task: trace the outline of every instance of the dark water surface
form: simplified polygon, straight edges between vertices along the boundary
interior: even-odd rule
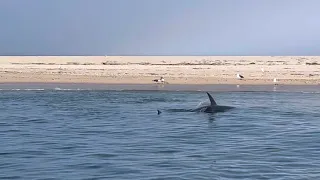
[[[320,93],[316,92],[211,92],[218,104],[237,107],[227,112],[215,114],[210,114],[191,112],[173,112],[168,110],[177,108],[188,109],[198,106],[199,102],[207,100],[205,92],[140,91],[73,90],[44,89],[32,90],[0,90],[0,179],[138,179],[272,179],[320,179]],[[157,109],[161,109],[164,113],[157,115]]]

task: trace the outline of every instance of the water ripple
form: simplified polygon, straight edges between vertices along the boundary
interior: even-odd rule
[[[204,92],[156,92],[148,91],[144,92],[134,91],[73,91],[61,90],[49,91],[36,89],[23,91],[0,91],[0,98],[0,131],[1,139],[0,154],[1,158],[0,167],[0,179],[142,179],[146,180],[167,179],[320,179],[320,126],[318,110],[320,106],[319,94],[315,93],[265,92],[244,92],[212,93],[219,104],[236,106],[233,111],[215,114],[207,114],[191,112],[164,111],[161,115],[157,115],[156,109],[191,109],[207,98]]]

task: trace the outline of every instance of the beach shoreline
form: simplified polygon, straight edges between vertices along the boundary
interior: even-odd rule
[[[277,78],[279,85],[320,85],[320,56],[215,56],[0,56],[0,83],[85,83],[108,84],[156,84],[151,80],[164,77],[167,84],[186,85],[269,85],[274,85],[273,79]],[[237,73],[242,74],[245,78],[240,80],[235,77]]]
[[[316,93],[320,93],[319,85],[276,85],[278,86],[270,85],[244,85],[222,84],[204,84],[200,85],[192,84],[143,84],[110,84],[88,83],[63,83],[59,82],[51,83],[45,82],[47,83],[12,82],[14,83],[0,83],[0,91],[93,91],[97,90],[110,91],[135,91],[139,92],[150,91],[155,91],[186,92],[293,92]]]
[[[210,78],[206,79],[200,79],[194,78],[194,80],[190,79],[188,81],[182,80],[178,78],[174,79],[167,78],[168,83],[152,83],[152,78],[148,78],[137,80],[139,81],[134,81],[131,77],[126,79],[124,78],[120,80],[115,78],[101,78],[92,80],[87,76],[82,78],[78,76],[76,77],[71,77],[69,76],[65,79],[61,79],[57,78],[51,79],[50,78],[46,79],[42,77],[41,79],[35,79],[29,78],[27,79],[23,77],[21,78],[10,79],[10,78],[0,80],[0,84],[13,83],[27,83],[32,84],[36,83],[53,84],[86,84],[91,85],[89,84],[112,85],[121,85],[125,84],[132,85],[169,85],[167,84],[174,85],[188,85],[192,86],[193,85],[250,85],[254,86],[265,85],[273,86],[278,85],[306,86],[320,85],[320,82],[317,80],[290,80],[292,79],[286,80],[281,79],[281,82],[275,84],[272,79],[268,80],[244,80],[238,81],[225,79],[223,80],[219,80],[215,79],[211,80]]]

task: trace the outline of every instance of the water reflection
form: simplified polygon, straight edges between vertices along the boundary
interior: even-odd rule
[[[213,123],[215,120],[214,114],[208,114],[208,121],[209,123]]]

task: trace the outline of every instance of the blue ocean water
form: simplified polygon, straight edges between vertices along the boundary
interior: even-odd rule
[[[173,112],[169,109],[183,108],[188,109],[195,107],[201,102],[208,100],[205,92],[139,91],[74,90],[6,90],[0,91],[0,179],[107,179],[141,179],[145,180],[166,179],[320,179],[320,93],[286,92],[211,92],[218,104],[236,107],[228,112],[213,114],[190,112]],[[156,109],[160,109],[163,113],[158,115]]]

